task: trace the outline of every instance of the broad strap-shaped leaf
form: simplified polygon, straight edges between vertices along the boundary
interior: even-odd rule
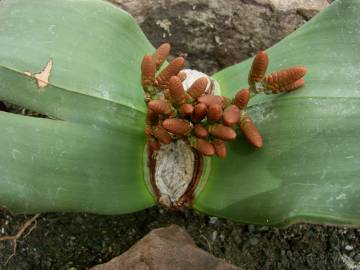
[[[133,212],[149,207],[154,204],[154,199],[150,194],[143,179],[143,162],[144,138],[135,132],[123,129],[117,130],[102,129],[98,127],[45,119],[27,117],[0,112],[0,124],[2,128],[0,135],[1,148],[0,155],[0,204],[6,206],[15,211],[29,213],[53,211],[80,211],[107,214],[116,214]]]
[[[154,50],[132,17],[120,9],[104,1],[96,0],[84,0],[80,1],[68,0],[1,0],[0,5],[0,100],[5,100],[65,121],[56,121],[28,118],[2,113],[0,119],[2,130],[0,137],[0,145],[2,150],[0,154],[0,204],[20,212],[71,211],[83,211],[110,214],[133,212],[151,206],[154,202],[144,182],[143,156],[145,141],[143,131],[145,107],[141,88],[139,67],[143,55]],[[28,76],[23,72],[40,73],[50,59],[53,61],[48,87],[39,88],[34,78]]]
[[[99,0],[84,0],[80,1],[70,0],[1,0],[0,5],[0,98],[63,120],[93,124],[113,128],[126,125],[130,128],[141,130],[144,117],[143,113],[145,109],[140,82],[140,74],[139,67],[144,54],[151,53],[154,49],[134,20],[130,15],[109,3]],[[46,88],[38,88],[35,80],[24,74],[24,72],[39,73],[50,59],[54,60],[50,75],[49,84]]]
[[[299,221],[360,224],[360,163],[359,159],[360,147],[359,139],[360,135],[360,56],[359,52],[360,36],[360,2],[356,0],[340,0],[335,2],[304,26],[268,51],[270,58],[270,71],[296,65],[304,65],[310,70],[305,78],[306,86],[300,90],[290,94],[273,96],[260,96],[253,99],[250,113],[264,138],[264,149],[254,150],[241,138],[231,144],[229,157],[224,160],[212,160],[212,171],[207,184],[195,203],[195,208],[212,215],[221,216],[238,221],[261,224],[287,224]],[[250,60],[224,70],[213,76],[220,81],[224,94],[230,97],[239,89],[246,86]]]

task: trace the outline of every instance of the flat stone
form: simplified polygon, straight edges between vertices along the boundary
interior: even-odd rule
[[[139,241],[126,252],[106,263],[95,266],[90,270],[125,270],[129,269],[144,270],[160,270],[164,269],[179,270],[185,269],[189,270],[193,269],[222,270],[238,270],[240,269],[228,263],[224,260],[217,258],[197,247],[188,233],[183,229],[176,225],[170,225],[169,227],[157,229],[152,231]]]

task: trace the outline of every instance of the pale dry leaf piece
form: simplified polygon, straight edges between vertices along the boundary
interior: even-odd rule
[[[53,62],[52,58],[50,58],[43,70],[39,73],[32,75],[32,73],[28,71],[24,72],[25,75],[35,78],[38,86],[38,88],[43,88],[47,87],[49,83],[49,79],[51,71],[53,66]]]

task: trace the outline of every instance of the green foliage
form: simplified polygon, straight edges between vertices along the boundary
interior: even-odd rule
[[[126,13],[103,1],[92,0],[80,1],[58,0],[1,0],[0,5],[0,100],[5,100],[51,116],[59,120],[37,119],[0,112],[0,122],[3,128],[0,137],[0,204],[20,212],[67,211],[83,211],[112,214],[136,211],[153,205],[154,201],[144,182],[143,154],[145,141],[143,129],[145,107],[140,84],[140,62],[144,54],[152,53],[154,49],[131,17]],[[249,112],[264,137],[264,149],[258,150],[251,148],[242,137],[231,143],[228,156],[225,160],[213,159],[209,178],[203,190],[196,199],[194,208],[207,213],[243,222],[278,225],[300,221],[360,224],[358,171],[360,147],[357,139],[360,133],[359,84],[360,56],[357,52],[360,41],[360,2],[356,0],[338,0],[300,29],[269,50],[270,71],[297,65],[304,65],[309,69],[305,87],[291,94],[271,96],[257,96],[252,101]],[[213,75],[221,84],[224,96],[232,97],[239,88],[245,87],[251,59]],[[40,72],[51,57],[54,63],[50,76],[50,85],[40,90],[33,79],[23,73],[28,70],[33,74]]]
[[[5,100],[54,117],[60,120],[34,119],[0,112],[0,123],[3,128],[0,137],[1,146],[0,157],[0,204],[20,212],[59,211],[84,211],[102,213],[126,213],[142,209],[153,205],[154,201],[143,180],[143,154],[145,142],[143,134],[144,112],[145,108],[139,77],[139,67],[143,55],[154,50],[131,16],[114,6],[103,1],[23,0],[2,0],[0,4],[0,100]],[[54,59],[50,77],[50,84],[45,88],[39,89],[34,79],[24,75],[25,70],[35,74],[42,70],[50,58]]]
[[[360,56],[357,52],[360,44],[360,20],[360,1],[336,1],[303,27],[267,51],[270,57],[270,71],[301,64],[308,68],[308,74],[305,78],[305,87],[290,94],[265,96],[256,96],[252,101],[250,113],[264,138],[264,147],[260,150],[251,149],[242,138],[232,144],[229,157],[224,160],[213,160],[211,175],[203,193],[196,200],[195,208],[212,215],[217,215],[239,221],[262,224],[286,224],[299,221],[360,224],[359,198],[360,188],[359,182],[360,168],[358,138],[360,134],[360,126],[358,120],[360,116],[360,87],[359,83],[360,67]],[[219,80],[224,94],[231,96],[240,88],[247,87],[247,73],[252,59],[219,72],[214,77]]]

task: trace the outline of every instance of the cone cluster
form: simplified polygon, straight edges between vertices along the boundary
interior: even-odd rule
[[[303,85],[306,68],[302,67],[294,67],[265,75],[269,61],[266,52],[259,52],[254,59],[248,78],[249,88],[238,91],[233,99],[222,96],[213,95],[208,93],[209,79],[205,76],[196,80],[189,89],[184,89],[182,82],[186,79],[186,73],[182,71],[185,61],[183,57],[178,57],[171,61],[165,68],[160,71],[162,65],[169,55],[170,45],[166,43],[160,46],[153,55],[144,56],[141,66],[141,80],[144,91],[144,98],[148,109],[146,118],[145,129],[148,145],[155,151],[161,148],[161,144],[169,144],[174,140],[181,139],[185,140],[195,149],[203,155],[224,158],[227,153],[226,142],[236,139],[236,126],[242,132],[245,137],[254,147],[259,148],[263,146],[262,136],[247,113],[246,109],[251,96],[258,93],[277,93],[293,91]]]

